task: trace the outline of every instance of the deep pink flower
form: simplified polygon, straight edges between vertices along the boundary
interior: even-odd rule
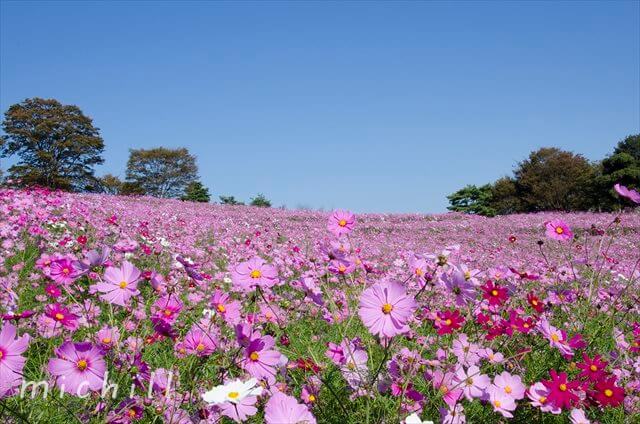
[[[57,357],[49,359],[48,370],[55,378],[55,384],[61,391],[78,396],[83,396],[89,391],[99,391],[102,387],[106,368],[106,364],[100,349],[96,346],[88,342],[78,343],[67,341],[54,351]]]
[[[66,257],[64,258],[58,259],[51,262],[49,268],[49,275],[56,283],[66,285],[72,283],[78,277],[79,271],[75,266],[73,261]]]
[[[489,301],[489,304],[493,306],[499,306],[503,304],[508,300],[507,289],[497,284],[490,280],[489,280],[482,286],[483,294],[483,298]]]
[[[304,404],[298,403],[296,399],[279,391],[275,390],[265,407],[265,412],[264,419],[267,424],[301,423],[308,424],[316,424],[316,419]]]
[[[232,280],[235,287],[242,291],[249,291],[255,289],[256,286],[265,287],[271,287],[277,283],[277,272],[275,267],[266,263],[261,257],[255,257],[247,261],[239,264],[235,266],[232,272]]]
[[[140,293],[137,288],[137,283],[140,277],[141,273],[136,267],[127,261],[124,261],[120,268],[109,267],[105,270],[104,279],[105,281],[95,284],[92,288],[102,293],[99,297],[104,301],[124,307],[131,297],[139,295]]]
[[[411,297],[407,295],[404,289],[399,283],[391,282],[385,283],[378,283],[365,290],[360,297],[360,302],[359,315],[365,325],[372,334],[388,338],[404,333],[410,329],[407,324],[417,306],[415,300]]]
[[[45,306],[45,315],[51,319],[52,319],[55,324],[59,324],[63,327],[69,330],[76,330],[78,327],[78,316],[74,314],[67,308],[57,303]]]
[[[563,241],[572,239],[573,235],[571,230],[566,223],[561,220],[555,219],[557,220],[552,220],[545,223],[547,237],[556,240]]]
[[[460,314],[459,310],[445,310],[437,313],[434,325],[437,329],[437,334],[440,335],[451,334],[455,330],[459,329],[463,325],[465,320]]]
[[[579,387],[580,383],[577,381],[568,381],[566,373],[562,372],[558,374],[555,370],[550,370],[551,380],[541,382],[549,389],[548,401],[552,403],[557,407],[561,409],[569,409],[572,404],[576,403],[579,399],[577,395],[572,391]]]
[[[353,229],[355,225],[356,219],[354,214],[348,211],[336,210],[330,216],[327,225],[327,229],[337,237],[350,233]]]
[[[183,307],[183,304],[176,294],[165,294],[154,302],[151,308],[152,315],[157,318],[167,323],[172,324],[175,322]]]
[[[616,381],[617,377],[614,376],[607,379],[602,379],[595,384],[594,389],[590,392],[590,396],[597,400],[600,405],[604,407],[608,406],[615,407],[621,404],[624,400],[624,389],[616,385]]]
[[[581,377],[593,381],[597,381],[601,379],[606,373],[606,366],[609,364],[605,361],[603,361],[600,355],[595,355],[592,360],[586,353],[583,353],[583,362],[577,364],[576,367],[582,370],[579,375]]]
[[[14,388],[21,385],[23,368],[26,362],[26,358],[20,355],[27,350],[30,338],[28,334],[17,337],[16,327],[9,323],[5,323],[0,331],[0,398],[4,397],[11,394]]]
[[[187,354],[192,354],[203,357],[211,355],[216,350],[216,338],[212,333],[206,332],[194,326],[185,336],[184,341],[181,343],[175,345],[177,350],[179,345],[184,348]]]

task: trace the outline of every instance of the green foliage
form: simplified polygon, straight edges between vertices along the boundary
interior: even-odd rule
[[[263,207],[271,207],[271,202],[262,194],[258,194],[255,198],[251,198],[250,206]]]
[[[221,204],[230,205],[244,205],[244,202],[243,202],[236,200],[234,196],[224,196],[222,194],[219,198],[221,202]]]
[[[612,190],[613,185],[617,183],[621,184],[630,188],[640,189],[640,135],[631,135],[620,141],[612,154],[604,159],[601,164],[594,186],[594,193],[598,199],[597,209],[611,210],[616,208],[620,204],[621,200]]]
[[[514,173],[517,193],[523,204],[523,208],[525,212],[560,210],[567,211],[588,210],[592,203],[587,195],[591,182],[595,176],[595,167],[586,159],[580,155],[554,148],[542,148],[531,153],[527,159],[519,163]]]
[[[189,184],[197,180],[197,171],[196,158],[185,148],[170,149],[162,147],[148,149],[131,149],[127,167],[126,176],[127,182],[132,184],[135,189],[139,189],[145,194],[165,198],[175,198],[181,196]]]
[[[200,202],[206,203],[210,201],[210,195],[207,187],[205,187],[202,183],[198,181],[194,181],[187,186],[184,194],[181,198],[181,200],[189,201]]]
[[[88,186],[94,185],[95,181],[93,167],[104,162],[101,155],[104,149],[103,140],[99,134],[99,129],[93,126],[92,119],[88,117],[75,105],[63,105],[54,99],[32,98],[11,106],[5,113],[2,128],[5,134],[0,139],[0,156],[5,157],[15,155],[19,156],[19,161],[8,170],[10,179],[19,180],[21,185],[27,186],[34,185],[66,190],[83,190]]]
[[[460,190],[448,196],[447,197],[450,203],[449,210],[459,212],[491,216],[495,215],[495,211],[491,206],[491,198],[492,194],[491,185],[487,184],[480,187],[473,185],[468,185]]]
[[[98,179],[96,186],[96,191],[102,193],[115,195],[117,194],[121,194],[123,183],[118,177],[111,174],[106,174]]]

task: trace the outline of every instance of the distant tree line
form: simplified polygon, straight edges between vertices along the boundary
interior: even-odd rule
[[[0,138],[0,157],[16,156],[19,161],[8,169],[7,179],[20,186],[38,186],[69,191],[86,191],[125,195],[147,195],[165,198],[179,198],[186,201],[210,202],[210,191],[199,181],[196,157],[185,148],[172,149],[163,147],[147,149],[130,149],[124,181],[110,173],[98,178],[94,173],[94,166],[103,163],[104,140],[90,118],[74,105],[64,105],[54,99],[32,98],[11,106],[5,113],[2,125],[3,134]],[[269,208],[272,204],[264,195],[260,194],[250,200],[250,205]],[[220,196],[221,204],[244,205],[232,196]],[[4,175],[0,169],[0,178]]]
[[[518,163],[512,176],[505,176],[492,183],[480,186],[469,185],[448,196],[449,203],[448,210],[488,216],[527,212],[548,211],[609,211],[617,209],[625,200],[615,195],[613,189],[614,184],[619,183],[630,188],[640,189],[640,134],[629,136],[619,142],[612,153],[600,161],[591,162],[581,155],[555,148],[544,148],[531,152],[528,158]]]

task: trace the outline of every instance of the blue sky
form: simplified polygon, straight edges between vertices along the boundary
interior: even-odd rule
[[[468,183],[483,184],[511,172],[513,165],[539,146],[559,146],[597,160],[610,152],[621,137],[640,132],[640,3],[636,1],[598,2],[471,2],[467,3],[367,2],[339,3],[303,2],[217,3],[205,2],[2,2],[0,9],[0,110],[29,97],[50,97],[79,106],[101,130],[106,145],[105,162],[96,173],[110,172],[123,177],[129,148],[184,145],[197,155],[202,180],[215,196],[228,193],[245,200],[261,191],[277,205],[351,209],[360,212],[440,212],[446,210],[446,195]]]

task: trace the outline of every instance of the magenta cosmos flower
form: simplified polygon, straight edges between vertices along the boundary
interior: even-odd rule
[[[89,391],[99,391],[102,387],[106,368],[106,364],[99,348],[89,342],[75,343],[68,340],[55,350],[56,358],[51,358],[48,365],[48,370],[55,378],[55,384],[61,391],[78,396],[84,396]]]
[[[336,210],[330,215],[327,225],[327,229],[333,234],[337,237],[350,233],[353,229],[355,225],[356,219],[354,214],[348,211]]]
[[[556,240],[562,241],[569,240],[573,237],[573,233],[566,223],[561,220],[555,219],[557,220],[552,220],[545,223],[547,237]]]
[[[299,404],[295,398],[275,390],[265,407],[265,412],[264,419],[267,424],[281,424],[285,423],[308,424],[316,424],[316,419],[304,404]]]
[[[261,257],[255,257],[247,261],[236,265],[232,272],[232,281],[237,288],[243,291],[247,291],[251,290],[257,286],[264,287],[271,287],[277,283],[277,272],[275,267],[266,263]]]
[[[415,300],[411,297],[407,295],[404,289],[400,284],[393,282],[378,283],[367,289],[363,292],[360,298],[360,302],[359,315],[362,321],[372,334],[388,338],[401,334],[409,330],[407,323],[417,306]]]
[[[16,328],[13,324],[5,323],[0,331],[0,398],[11,394],[14,388],[20,385],[22,380],[22,371],[27,359],[20,355],[27,350],[30,338],[30,336],[26,334],[20,337],[16,337]]]
[[[242,367],[253,377],[266,380],[271,385],[275,383],[276,379],[276,368],[280,362],[281,357],[281,353],[274,349],[275,342],[272,336],[266,336],[252,340],[245,349],[245,354],[242,363]]]
[[[120,268],[110,267],[107,268],[104,275],[104,281],[93,286],[92,288],[102,293],[100,296],[101,299],[109,303],[121,306],[125,306],[131,297],[140,293],[137,288],[137,282],[140,277],[141,273],[136,267],[127,261],[124,261]]]
[[[56,283],[65,285],[70,284],[78,277],[79,271],[75,266],[74,262],[68,258],[62,258],[52,261],[50,265],[49,275]]]

